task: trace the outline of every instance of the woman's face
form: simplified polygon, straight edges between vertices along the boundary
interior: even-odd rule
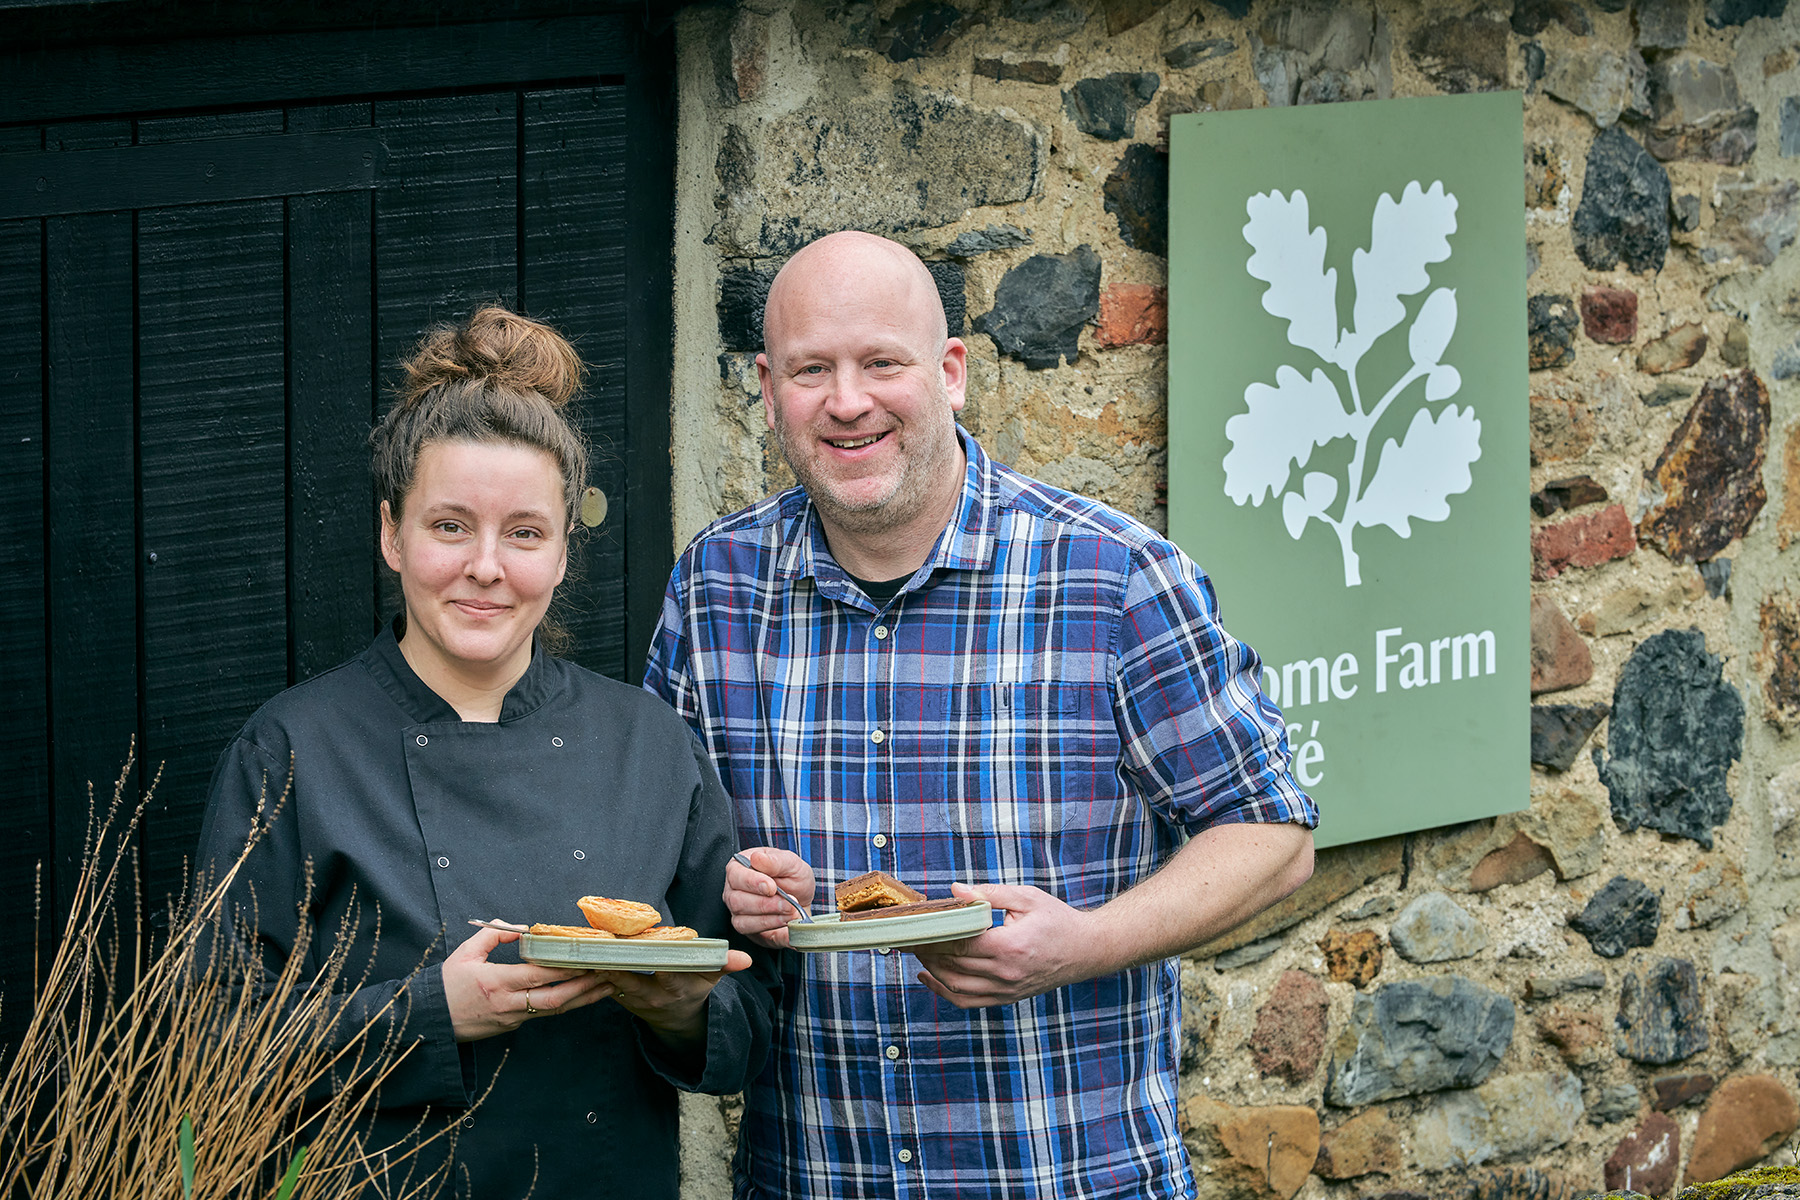
[[[564,574],[567,558],[567,520],[558,462],[547,451],[508,443],[449,441],[428,444],[419,455],[414,480],[397,522],[385,501],[382,506],[384,559],[400,576],[405,601],[407,658],[429,685],[440,671],[462,680],[510,681],[522,675],[530,660],[532,636]]]

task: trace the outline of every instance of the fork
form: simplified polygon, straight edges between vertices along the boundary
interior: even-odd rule
[[[800,920],[804,923],[812,923],[813,919],[807,909],[794,897],[777,885],[777,894],[794,908],[799,914]],[[732,854],[732,859],[741,865],[753,871],[760,872],[741,851]]]

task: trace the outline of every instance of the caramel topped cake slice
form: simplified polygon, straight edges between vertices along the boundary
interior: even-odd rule
[[[866,912],[924,901],[924,895],[882,871],[872,871],[843,882],[835,890],[837,908],[842,913]]]
[[[975,899],[942,898],[934,900],[925,900],[860,911],[844,913],[841,919],[846,922],[871,918],[885,918],[907,916],[922,913],[942,911],[981,905],[983,901]]]

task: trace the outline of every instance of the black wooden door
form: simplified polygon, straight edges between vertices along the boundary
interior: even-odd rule
[[[130,794],[162,772],[141,836],[143,903],[153,918],[182,883],[213,761],[228,738],[261,701],[359,651],[395,602],[378,562],[365,439],[402,359],[426,327],[494,299],[551,322],[572,338],[593,371],[581,413],[594,450],[590,481],[609,498],[608,519],[582,541],[561,596],[577,661],[618,678],[636,678],[669,561],[667,442],[668,110],[647,78],[646,51],[607,20],[499,24],[478,32],[487,54],[458,78],[427,30],[407,40],[417,71],[370,54],[369,35],[293,35],[165,45],[153,86],[96,92],[73,50],[23,62],[22,84],[0,111],[0,559],[15,606],[0,626],[0,674],[8,719],[0,724],[0,923],[15,930],[31,920],[39,862],[46,910],[64,911],[86,828],[89,783],[103,801],[134,738],[141,761]],[[30,958],[3,960],[5,1026],[22,1020]]]

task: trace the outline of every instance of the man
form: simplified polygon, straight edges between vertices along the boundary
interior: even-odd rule
[[[757,358],[768,424],[801,485],[710,526],[687,548],[672,576],[645,683],[685,715],[719,765],[755,869],[729,868],[726,898],[739,931],[786,946],[784,888],[806,903],[847,878],[879,868],[931,896],[982,897],[1004,914],[1004,924],[962,941],[916,949],[916,972],[899,951],[789,956],[771,1060],[749,1094],[736,1163],[738,1197],[1128,1197],[1193,1195],[1193,1180],[1175,1121],[1180,952],[1227,931],[1309,877],[1315,808],[1289,777],[1281,717],[1257,689],[1258,659],[1219,628],[1211,585],[1176,547],[1129,517],[996,465],[953,420],[965,401],[965,346],[948,331],[931,275],[905,247],[848,231],[803,247],[775,278],[765,310],[765,353]]]

